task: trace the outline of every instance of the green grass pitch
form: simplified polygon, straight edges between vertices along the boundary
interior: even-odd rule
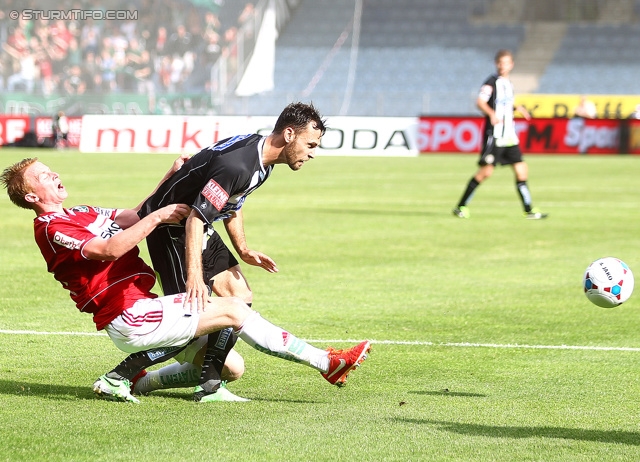
[[[319,346],[346,347],[354,340],[373,340],[371,357],[351,376],[344,390],[329,386],[314,370],[260,354],[239,341],[248,371],[228,388],[252,402],[203,405],[191,402],[191,389],[164,390],[143,398],[140,406],[100,401],[92,395],[91,383],[125,356],[105,336],[96,334],[90,316],[78,313],[65,292],[47,271],[32,237],[33,213],[13,206],[3,190],[0,203],[0,461],[236,460],[241,461],[567,461],[640,460],[640,294],[610,311],[591,304],[582,293],[581,276],[591,260],[610,255],[623,259],[640,278],[640,158],[625,156],[527,156],[534,204],[551,215],[544,221],[524,220],[510,168],[501,168],[476,191],[470,220],[455,219],[451,212],[475,168],[476,155],[439,155],[414,158],[357,158],[319,157],[296,173],[278,165],[269,181],[249,198],[244,208],[248,244],[274,258],[281,271],[276,275],[242,265],[254,292],[254,307],[268,319]],[[88,204],[118,207],[133,206],[152,189],[176,156],[168,155],[83,155],[76,152],[1,149],[2,168],[24,157],[37,156],[60,174],[70,193],[67,205]]]

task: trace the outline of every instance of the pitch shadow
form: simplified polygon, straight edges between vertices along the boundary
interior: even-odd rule
[[[240,397],[248,398],[250,401],[263,402],[294,403],[295,404],[318,404],[319,401],[284,399],[280,398],[276,399],[264,398],[247,396],[239,392],[235,391]],[[185,401],[193,401],[193,396],[189,394],[174,392],[164,389],[166,390],[157,390],[147,397],[143,396],[138,398],[142,399],[155,396],[159,397],[179,399]]]
[[[572,440],[622,444],[636,446],[640,446],[640,433],[634,432],[613,430],[609,431],[558,427],[533,427],[511,426],[497,426],[440,421],[425,419],[393,418],[392,420],[401,423],[428,425],[438,426],[442,430],[463,435],[482,436],[496,438],[508,438],[512,439],[541,437]]]
[[[68,401],[80,399],[96,399],[92,389],[92,383],[89,383],[85,386],[73,386],[61,384],[48,384],[18,381],[4,380],[0,380],[0,394],[6,395],[23,396],[36,396],[54,400]]]
[[[91,382],[84,386],[73,386],[61,384],[52,384],[4,380],[0,379],[0,395],[27,396],[36,396],[51,400],[67,401],[82,400],[94,400],[98,399],[93,392]],[[180,400],[183,401],[193,401],[192,393],[187,394],[169,390],[159,390],[154,392],[151,396],[155,396]],[[251,401],[275,402],[301,404],[318,404],[318,401],[288,399],[250,398]],[[142,396],[138,399],[144,400],[147,396]]]
[[[475,397],[482,398],[487,396],[487,395],[475,393],[465,392],[455,392],[444,389],[445,390],[433,391],[408,391],[412,394],[434,396],[441,396],[462,397]]]

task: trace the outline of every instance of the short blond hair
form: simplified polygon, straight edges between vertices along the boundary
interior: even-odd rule
[[[39,160],[36,158],[26,158],[6,168],[5,169],[0,177],[0,181],[7,190],[8,196],[13,203],[19,207],[26,209],[32,209],[32,204],[26,201],[25,198],[26,194],[31,193],[33,188],[27,183],[25,176],[25,170]]]

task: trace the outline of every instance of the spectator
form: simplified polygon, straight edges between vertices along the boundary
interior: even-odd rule
[[[168,53],[182,57],[183,57],[186,52],[189,51],[192,45],[192,38],[191,34],[187,31],[184,25],[178,25],[175,33],[170,36],[167,43],[167,49]]]
[[[134,71],[134,76],[137,83],[137,90],[139,94],[143,94],[148,96],[149,112],[154,114],[156,101],[155,98],[155,85],[153,79],[153,65],[151,60],[149,51],[143,50],[140,58],[141,58]]]
[[[56,86],[56,82],[54,77],[51,59],[41,43],[37,39],[37,47],[33,50],[35,61],[41,81],[41,90],[44,96],[48,96],[52,94]]]
[[[225,32],[223,40],[222,55],[228,59],[228,69],[230,74],[234,74],[237,68],[238,51],[237,40],[237,27],[229,27]]]
[[[205,38],[203,45],[199,51],[197,56],[201,57],[202,65],[209,66],[213,64],[217,61],[221,54],[220,37],[216,32],[206,33]]]
[[[136,38],[136,33],[137,21],[133,20],[128,20],[130,21],[126,21],[120,26],[120,30],[125,37],[126,39],[130,41]]]
[[[65,55],[68,50],[71,40],[73,37],[72,33],[68,29],[64,20],[57,20],[54,25],[50,29],[50,34],[55,45],[62,50]]]
[[[99,92],[102,88],[102,71],[99,60],[96,56],[94,52],[88,51],[85,56],[83,70],[84,74],[88,76],[87,81],[87,92]]]
[[[19,27],[16,27],[7,39],[5,46],[17,51],[20,55],[24,50],[27,50],[29,45],[27,38],[23,29]]]
[[[188,92],[197,92],[205,90],[210,78],[211,69],[221,55],[221,48],[219,42],[219,35],[213,31],[205,35],[205,40],[196,53],[196,62],[191,73],[185,82],[184,89]]]
[[[137,70],[144,66],[142,55],[142,51],[136,38],[130,40],[128,49],[125,55],[125,58],[122,75],[122,79],[119,83],[119,87],[124,91],[137,91],[137,78],[135,74]]]
[[[92,18],[88,19],[86,24],[82,27],[80,45],[85,54],[89,53],[93,53],[95,55],[99,54],[100,35],[100,31],[99,27],[95,24]]]
[[[72,37],[69,43],[66,55],[66,65],[69,66],[76,66],[74,65],[81,66],[83,63],[83,55],[82,51],[79,46],[78,41],[76,37]]]
[[[7,89],[11,78],[11,88],[38,91],[47,96],[62,92],[89,90],[145,92],[169,90],[180,91],[185,89],[200,91],[208,86],[211,67],[222,54],[229,57],[229,69],[231,73],[237,66],[237,26],[246,23],[255,14],[253,3],[246,3],[235,24],[223,24],[215,10],[223,4],[222,0],[214,1],[211,11],[182,0],[137,0],[132,4],[142,17],[137,21],[95,21],[91,18],[81,22],[61,19],[51,20],[41,17],[32,21],[23,19],[9,20],[6,10],[0,11],[0,88]],[[83,9],[92,3],[85,0],[67,0],[64,4],[66,9]],[[148,52],[151,66],[141,61],[144,51]],[[34,9],[37,5],[32,0],[28,0],[22,7]],[[132,8],[121,2],[115,2],[113,7]],[[9,5],[18,10],[19,3],[14,0]],[[80,67],[80,79],[76,74],[76,67]]]
[[[116,89],[116,64],[115,60],[112,55],[110,48],[104,48],[101,53],[99,65],[101,70],[102,89],[108,91],[112,91]]]
[[[15,57],[19,62],[19,67],[18,71],[10,76],[7,81],[7,90],[10,92],[16,91],[20,89],[29,93],[33,93],[35,82],[37,75],[37,70],[34,56],[28,48],[24,48],[21,52],[17,53]]]
[[[252,20],[255,14],[255,9],[253,4],[249,2],[249,3],[246,4],[244,8],[241,12],[238,18],[238,25],[241,27],[245,25],[248,21]]]
[[[253,3],[247,3],[238,18],[238,26],[242,33],[242,37],[245,39],[249,39],[253,38],[254,34],[254,27],[255,11]]]
[[[5,64],[5,71],[7,75],[7,79],[14,74],[19,72],[20,68],[20,61],[24,51],[28,51],[29,45],[27,40],[23,28],[17,27],[12,30],[7,39],[2,45]]]
[[[170,79],[169,92],[176,92],[182,90],[182,83],[185,78],[185,62],[183,58],[178,54],[174,54],[171,63],[171,70]]]
[[[156,76],[156,86],[160,91],[165,93],[169,91],[171,84],[172,61],[171,57],[167,56],[163,56],[158,66]]]
[[[212,33],[219,35],[221,28],[221,24],[219,19],[212,11],[207,11],[205,14],[205,22],[203,34],[205,37]]]
[[[155,43],[155,52],[156,56],[160,56],[160,57],[168,55],[167,46],[167,30],[164,26],[160,26],[157,30],[156,38]]]
[[[66,94],[71,96],[82,95],[86,92],[87,87],[87,83],[85,78],[79,65],[75,65],[70,67],[67,73],[66,77],[63,82],[63,88]]]

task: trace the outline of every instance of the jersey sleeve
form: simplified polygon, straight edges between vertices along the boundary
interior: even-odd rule
[[[192,208],[198,211],[206,223],[210,225],[221,216],[228,207],[229,201],[241,190],[243,190],[248,182],[246,170],[233,156],[220,156],[213,159],[209,165],[209,174],[202,188],[195,198],[192,204]]]
[[[107,240],[122,229],[114,221],[119,209],[84,206],[74,206],[68,211],[82,217],[82,221],[87,222],[83,225],[72,220],[57,218],[48,222],[44,229],[43,237],[47,240],[50,248],[56,253],[63,251],[72,252],[77,251],[81,257],[86,259],[82,251],[85,245],[97,236]]]
[[[495,76],[491,76],[483,83],[480,89],[478,96],[481,99],[486,102],[489,102],[494,92],[496,79]]]
[[[97,236],[87,229],[87,228],[69,221],[57,220],[44,227],[44,232],[42,237],[47,241],[49,247],[55,254],[64,253],[77,253],[77,257],[87,258],[82,254],[82,250],[89,241]]]

